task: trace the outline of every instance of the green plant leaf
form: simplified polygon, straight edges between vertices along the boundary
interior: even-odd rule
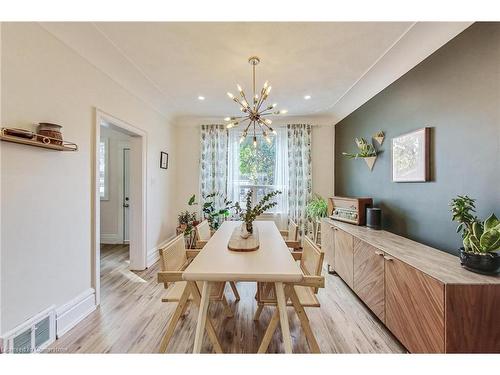
[[[474,222],[472,225],[472,229],[474,236],[478,239],[480,239],[483,233],[483,228],[482,224],[478,222]]]
[[[484,230],[485,232],[498,226],[499,224],[500,226],[500,219],[499,221],[495,214],[491,214],[484,222]]]
[[[187,204],[191,206],[195,204],[195,194],[193,194],[190,198],[188,202],[189,203]]]
[[[498,231],[493,229],[484,232],[480,239],[480,245],[481,249],[485,252],[489,252],[494,251],[500,249],[500,231]]]

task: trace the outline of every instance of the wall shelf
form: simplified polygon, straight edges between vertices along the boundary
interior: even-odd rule
[[[50,143],[44,143],[35,139],[31,139],[14,136],[7,135],[3,134],[0,134],[0,140],[3,141],[21,144],[37,147],[58,151],[77,151],[79,147],[75,144],[70,142],[63,141],[63,145],[59,145]]]

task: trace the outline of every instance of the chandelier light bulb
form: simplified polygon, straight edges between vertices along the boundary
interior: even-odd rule
[[[242,135],[240,138],[239,143],[241,144],[245,139],[246,135]]]
[[[282,110],[281,111],[280,109],[279,114],[284,114],[288,113],[288,110],[284,109]]]
[[[245,99],[241,102],[243,105],[243,106],[248,108],[249,107],[248,103]]]
[[[272,120],[268,119],[265,119],[264,121],[267,125],[271,125],[272,124]]]
[[[243,91],[242,87],[238,84],[237,83],[237,88],[240,93],[244,92]]]
[[[275,130],[271,128],[271,132],[275,135],[277,135],[277,134],[276,130]]]
[[[224,121],[231,121],[232,118],[230,117],[226,117],[225,116]]]
[[[227,95],[230,99],[234,99],[234,95],[232,93],[228,92],[227,91]]]
[[[267,82],[266,80],[264,84],[264,89],[268,89],[267,88],[269,84],[268,80]]]
[[[255,135],[253,138],[253,145],[255,149],[257,146],[257,139]]]
[[[270,137],[266,135],[265,137],[264,137],[268,144],[271,144],[272,142],[271,138]]]

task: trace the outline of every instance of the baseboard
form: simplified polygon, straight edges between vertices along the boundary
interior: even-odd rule
[[[88,315],[96,309],[95,296],[95,291],[92,287],[85,291],[70,301],[56,309],[56,332],[57,338],[59,338],[85,318]]]
[[[149,268],[150,267],[159,260],[160,256],[159,255],[159,250],[175,238],[177,236],[172,236],[155,247],[149,251],[148,250],[147,258],[147,262],[146,266]]]
[[[100,243],[103,244],[120,244],[123,242],[118,234],[111,234],[101,233],[100,238]]]

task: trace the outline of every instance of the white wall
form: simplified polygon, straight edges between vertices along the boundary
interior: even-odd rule
[[[2,126],[33,128],[33,124],[40,122],[53,122],[63,125],[64,138],[78,143],[79,152],[57,152],[3,142],[1,146],[1,333],[8,331],[38,312],[53,304],[60,307],[91,288],[91,171],[93,156],[92,144],[96,107],[147,132],[147,249],[150,254],[155,254],[157,245],[175,234],[176,209],[173,205],[175,163],[177,158],[171,157],[168,170],[159,170],[160,150],[175,154],[173,132],[167,119],[100,71],[35,23],[3,23],[2,34]]]
[[[121,145],[130,144],[131,137],[121,132],[105,127],[101,127],[101,140],[108,139],[108,193],[107,200],[100,200],[100,231],[101,243],[118,243],[123,241],[122,235],[122,220],[120,217],[122,213],[121,207],[123,203],[121,194],[123,177],[122,173],[123,165],[123,154]]]
[[[199,190],[200,135],[200,124],[224,123],[220,118],[207,118],[183,117],[172,120],[175,126],[175,137],[177,145],[178,170],[176,175],[177,185],[177,192],[176,213],[188,208],[187,201],[192,194],[198,194]],[[274,120],[273,125],[280,126],[289,123],[307,123],[313,125],[312,138],[313,191],[324,197],[332,196],[334,187],[333,180],[334,176],[333,171],[334,165],[333,160],[334,128],[331,124],[331,119],[326,117],[311,117],[288,117]]]

